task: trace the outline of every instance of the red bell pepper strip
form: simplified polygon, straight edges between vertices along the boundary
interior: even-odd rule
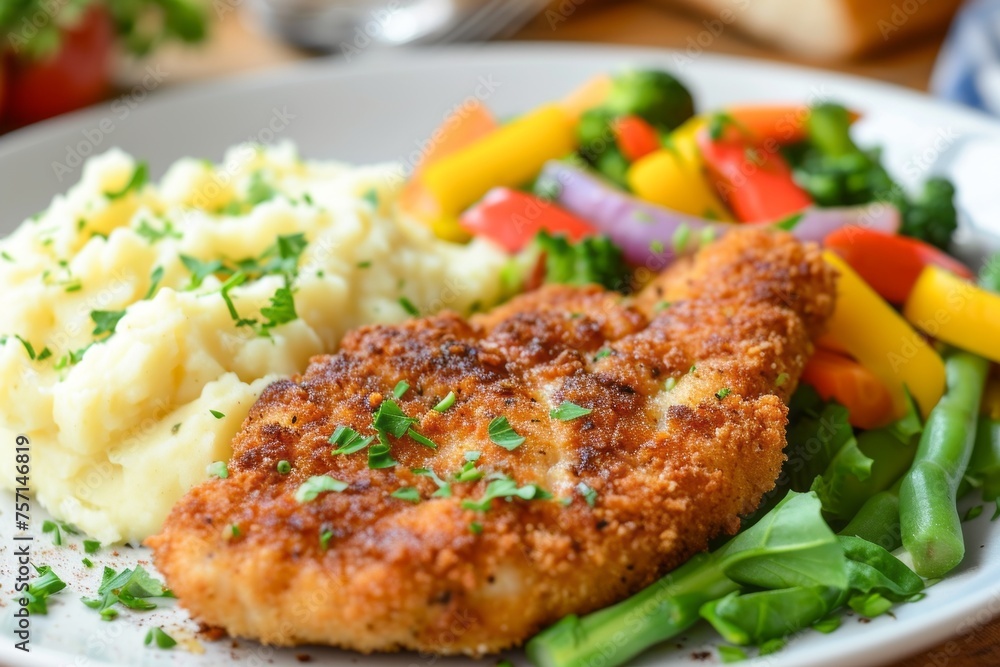
[[[907,299],[923,269],[929,265],[938,266],[968,280],[974,280],[971,270],[959,261],[935,247],[917,239],[889,234],[857,226],[847,226],[831,233],[824,239],[824,246],[838,254],[880,295],[893,304],[903,304]]]
[[[791,169],[777,150],[777,142],[766,143],[762,146],[755,146],[744,140],[727,135],[717,140],[712,137],[709,128],[705,128],[698,134],[698,144],[712,183],[737,219],[742,222],[768,222],[780,219],[801,211],[813,203],[809,195],[794,182]]]
[[[614,123],[614,128],[617,146],[625,157],[630,163],[638,160],[646,155],[655,151],[661,147],[661,141],[655,128],[641,117],[629,115],[618,118]]]
[[[553,204],[525,192],[504,187],[498,187],[490,191],[476,204],[464,212],[459,220],[461,227],[474,235],[488,238],[512,253],[520,250],[533,240],[540,230],[554,234],[563,234],[573,241],[596,234],[594,228],[588,223]]]

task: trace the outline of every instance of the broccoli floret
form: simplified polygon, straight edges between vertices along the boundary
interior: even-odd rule
[[[576,285],[599,284],[610,290],[627,291],[631,288],[631,269],[625,261],[621,249],[606,237],[602,236],[589,237],[572,244],[564,235],[553,236],[541,230],[527,251],[533,253],[545,253],[545,283]]]
[[[900,232],[905,235],[923,240],[944,250],[948,249],[953,234],[957,227],[957,213],[954,203],[955,188],[946,178],[931,178],[925,182],[923,190],[919,195],[900,207],[904,219]]]
[[[630,70],[622,73],[614,77],[608,97],[604,106],[616,116],[637,115],[661,130],[666,131],[672,130],[694,115],[694,103],[692,95],[683,84],[667,72],[655,70]]]
[[[893,204],[899,209],[902,219],[901,234],[923,240],[943,249],[947,249],[957,225],[957,215],[954,205],[954,188],[949,181],[939,178],[929,178],[919,196],[911,197],[891,177],[881,163],[881,155],[879,149],[863,150],[856,146],[850,136],[850,116],[845,108],[834,104],[823,104],[812,109],[808,123],[809,140],[785,150],[785,154],[795,171],[796,179],[819,206],[852,206],[879,200]]]

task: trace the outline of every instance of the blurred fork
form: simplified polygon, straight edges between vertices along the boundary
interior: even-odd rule
[[[395,46],[478,41],[511,34],[542,10],[548,4],[547,0],[251,0],[251,6],[265,26],[298,46],[325,51],[360,51],[372,46]]]

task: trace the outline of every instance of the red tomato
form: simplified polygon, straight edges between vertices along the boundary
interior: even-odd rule
[[[848,226],[833,232],[825,238],[824,245],[839,255],[877,292],[888,301],[895,304],[901,304],[905,302],[923,269],[929,265],[935,265],[950,271],[963,278],[973,280],[975,276],[965,265],[937,248],[919,240],[907,237],[894,235],[857,226]]]
[[[629,162],[634,162],[646,155],[655,151],[661,147],[660,139],[654,127],[639,116],[624,116],[617,119],[614,126],[617,146]]]
[[[483,199],[465,212],[460,219],[461,226],[470,233],[490,239],[510,252],[517,252],[530,242],[541,230],[554,234],[564,234],[573,241],[595,233],[591,225],[553,204],[527,193],[509,188],[499,187],[488,192]]]
[[[41,120],[98,102],[105,96],[109,87],[109,61],[114,42],[115,33],[111,18],[103,8],[92,4],[81,17],[76,25],[64,30],[59,50],[50,57],[37,61],[13,58],[8,64],[7,79],[7,101],[6,118],[16,124],[25,124]]]

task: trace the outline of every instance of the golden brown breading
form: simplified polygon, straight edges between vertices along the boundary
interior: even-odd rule
[[[782,463],[788,398],[810,350],[809,331],[819,328],[832,309],[832,276],[816,252],[785,236],[752,230],[731,233],[687,265],[659,279],[632,304],[598,288],[546,287],[469,322],[448,314],[395,326],[370,326],[349,334],[337,355],[314,358],[303,376],[271,384],[254,406],[234,444],[229,478],[212,480],[194,489],[176,505],[161,534],[149,540],[168,583],[196,619],[272,644],[323,643],[367,652],[403,649],[478,655],[515,645],[566,614],[591,612],[637,591],[703,548],[719,531],[732,531],[773,484]],[[392,441],[393,468],[371,470],[365,452],[334,456],[327,441],[339,424],[373,435],[372,410],[402,379],[412,385],[398,405],[419,422],[413,427],[439,445],[435,451],[407,437]],[[553,499],[494,500],[486,512],[463,508],[462,501],[482,498],[491,475],[541,486]],[[306,478],[325,473],[349,485],[300,504],[293,495]],[[526,441],[512,452],[489,441],[488,423],[502,415]],[[453,480],[470,451],[482,452],[475,464],[487,477],[470,483]],[[569,422],[552,419],[548,413],[566,400],[593,411]],[[423,467],[450,481],[451,497],[434,497],[436,482],[410,472]],[[419,504],[389,496],[404,485],[420,489]],[[443,414],[431,409],[452,390],[458,398]],[[293,465],[287,476],[275,469],[282,459]]]

